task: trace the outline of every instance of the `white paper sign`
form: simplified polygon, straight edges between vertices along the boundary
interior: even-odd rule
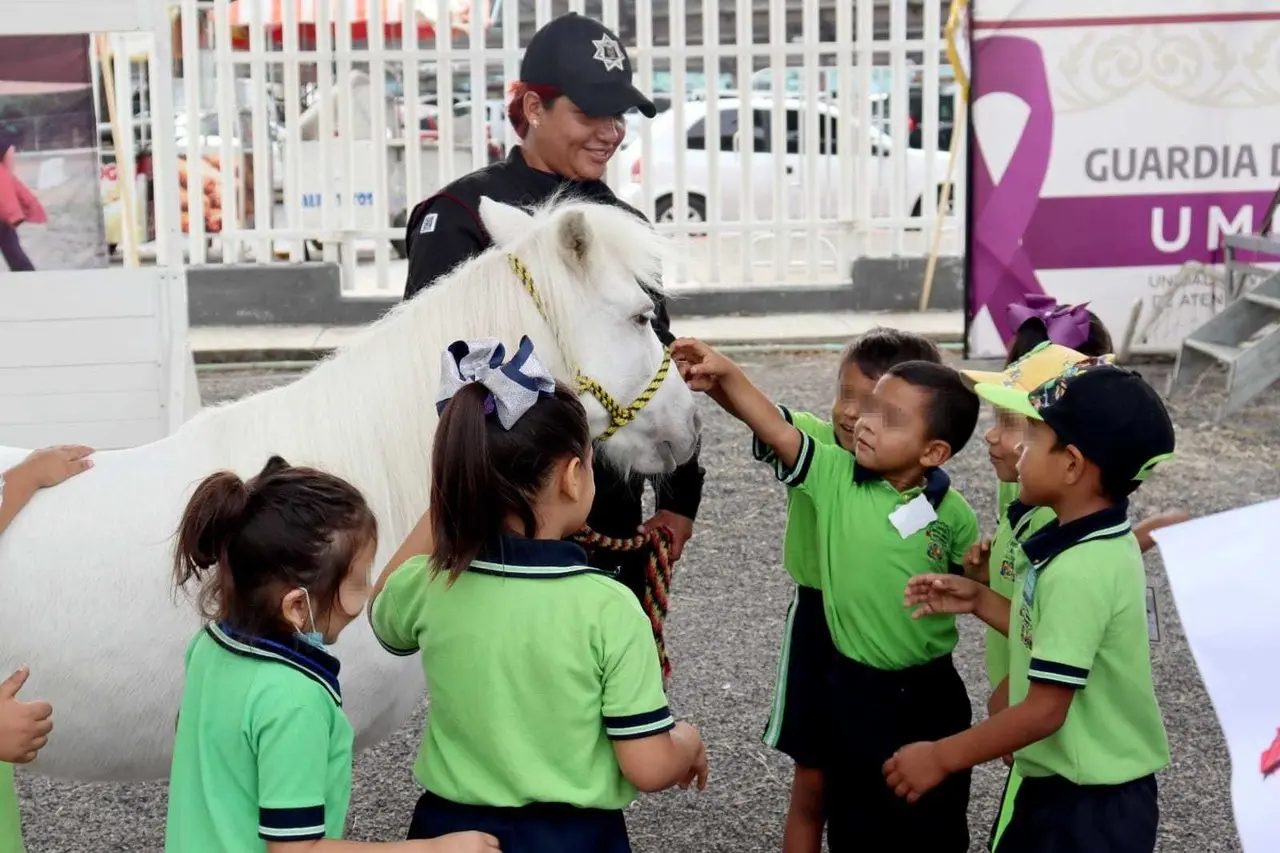
[[[1181,623],[1225,736],[1232,765],[1232,802],[1244,853],[1273,853],[1280,850],[1280,707],[1280,680],[1269,676],[1270,663],[1280,658],[1280,636],[1275,615],[1277,564],[1275,553],[1275,530],[1280,527],[1280,500],[1274,500],[1156,530],[1152,535],[1159,546]]]
[[[888,517],[903,539],[905,539],[926,527],[937,518],[936,512],[923,493],[912,500],[896,508]]]

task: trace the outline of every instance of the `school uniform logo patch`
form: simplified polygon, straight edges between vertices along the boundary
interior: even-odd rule
[[[999,573],[1001,578],[1007,581],[1012,582],[1016,580],[1015,568],[1012,553],[1007,549],[1002,559],[999,569]]]
[[[928,559],[940,570],[945,570],[945,563],[950,541],[950,532],[947,526],[936,520],[926,526],[925,532],[928,543],[926,551]]]
[[[1019,611],[1020,631],[1020,640],[1025,648],[1030,650],[1033,644],[1032,639],[1032,633],[1030,607],[1024,602],[1020,607]]]

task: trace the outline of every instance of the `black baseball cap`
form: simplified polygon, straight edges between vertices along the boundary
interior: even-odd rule
[[[1055,377],[1041,384],[1025,397],[1026,406],[1015,406],[1016,411],[1042,421],[1054,430],[1062,442],[1074,446],[1113,482],[1131,484],[1130,491],[1135,490],[1156,465],[1173,457],[1175,446],[1174,426],[1161,397],[1139,374],[1115,365],[1112,355],[1083,360],[1067,367]],[[974,388],[982,396],[982,385]],[[1008,405],[1008,398],[998,404]]]
[[[569,98],[577,107],[590,116],[607,116],[620,115],[634,108],[649,119],[656,115],[655,104],[632,85],[633,71],[631,62],[617,35],[595,19],[571,12],[551,21],[536,32],[527,46],[520,68],[520,82],[553,87]]]

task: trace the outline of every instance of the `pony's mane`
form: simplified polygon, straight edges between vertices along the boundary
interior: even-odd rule
[[[578,354],[569,350],[572,329],[586,299],[609,299],[631,283],[609,279],[608,270],[621,268],[643,286],[659,293],[667,241],[642,220],[621,208],[557,196],[532,209],[528,233],[508,246],[492,247],[410,299],[400,303],[294,383],[200,412],[179,434],[196,431],[219,447],[221,457],[235,460],[251,473],[272,453],[295,447],[288,461],[295,464],[318,464],[360,486],[389,533],[404,535],[427,506],[432,436],[436,419],[435,402],[442,352],[457,339],[498,338],[513,346],[524,333],[533,339],[541,360],[561,381],[569,381]],[[561,216],[582,212],[591,237],[584,280],[567,267],[561,244]],[[508,252],[517,256],[531,273],[552,325],[562,332],[554,337],[509,265]],[[605,292],[587,293],[588,281]]]

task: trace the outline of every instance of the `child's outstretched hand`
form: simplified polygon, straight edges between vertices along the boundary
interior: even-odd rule
[[[899,797],[903,797],[910,803],[914,803],[944,780],[948,774],[938,757],[935,742],[918,742],[901,747],[882,767],[886,782]]]
[[[1133,525],[1133,531],[1139,542],[1141,549],[1144,553],[1152,548],[1155,543],[1151,535],[1153,531],[1190,520],[1191,516],[1183,510],[1177,509],[1158,513],[1141,520]]]
[[[965,555],[963,562],[964,573],[966,577],[971,578],[985,584],[988,580],[990,548],[991,544],[989,539],[985,538],[973,544]]]
[[[904,606],[909,608],[919,604],[912,616],[917,619],[925,615],[973,613],[982,586],[972,579],[949,574],[924,574],[912,578],[908,581],[904,598]]]
[[[740,369],[734,362],[701,341],[693,338],[677,338],[670,346],[672,357],[675,361],[681,376],[692,390],[711,393],[716,390],[721,380]]]
[[[33,451],[21,462],[4,472],[5,479],[14,485],[18,485],[33,492],[39,489],[55,486],[93,466],[93,460],[88,458],[94,452],[93,448],[77,445],[58,445]]]

